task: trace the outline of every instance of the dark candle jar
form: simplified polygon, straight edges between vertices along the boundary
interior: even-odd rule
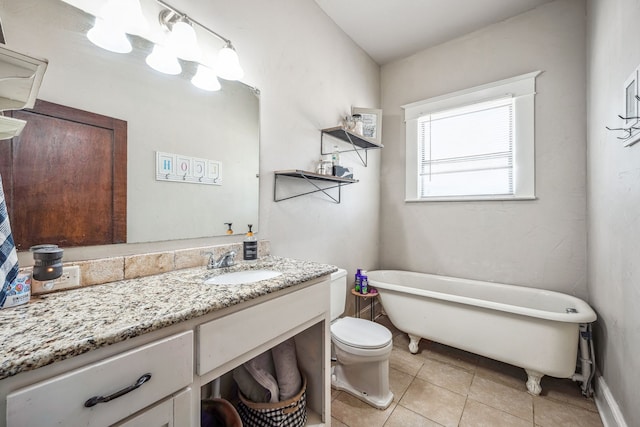
[[[49,281],[58,278],[62,275],[63,267],[62,262],[63,250],[56,245],[46,244],[31,247],[30,250],[33,254],[34,259],[33,276],[34,279],[40,281]]]

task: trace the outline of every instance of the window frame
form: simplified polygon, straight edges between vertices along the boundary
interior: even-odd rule
[[[405,202],[454,201],[499,200],[535,200],[535,79],[543,71],[535,71],[529,73],[431,98],[402,106],[405,117],[406,158],[405,179]],[[419,197],[418,186],[419,174],[418,119],[423,116],[445,110],[482,102],[510,95],[514,100],[514,156],[513,163],[514,195],[429,196]]]

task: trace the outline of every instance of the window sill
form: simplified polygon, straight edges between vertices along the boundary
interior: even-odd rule
[[[464,202],[487,201],[526,201],[537,200],[537,197],[533,196],[441,196],[437,197],[429,197],[417,199],[405,199],[405,203],[435,202]]]

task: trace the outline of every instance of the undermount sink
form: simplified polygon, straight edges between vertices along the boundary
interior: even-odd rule
[[[241,271],[223,274],[211,277],[205,280],[203,284],[212,285],[235,285],[251,283],[274,278],[279,276],[283,273],[277,271],[267,270],[248,270],[244,271]]]

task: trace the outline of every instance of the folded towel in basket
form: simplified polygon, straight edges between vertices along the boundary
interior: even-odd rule
[[[279,401],[279,390],[278,383],[275,377],[275,369],[272,357],[271,351],[267,351],[244,363],[244,366],[250,375],[263,387],[271,393],[270,403],[274,403]]]
[[[281,402],[289,399],[299,393],[302,386],[302,379],[298,368],[294,338],[290,338],[271,349],[276,375],[276,377],[279,388],[279,398]]]
[[[271,392],[259,384],[247,370],[243,364],[233,370],[233,377],[238,386],[239,389],[243,395],[250,401],[258,403],[267,403],[271,402]]]

